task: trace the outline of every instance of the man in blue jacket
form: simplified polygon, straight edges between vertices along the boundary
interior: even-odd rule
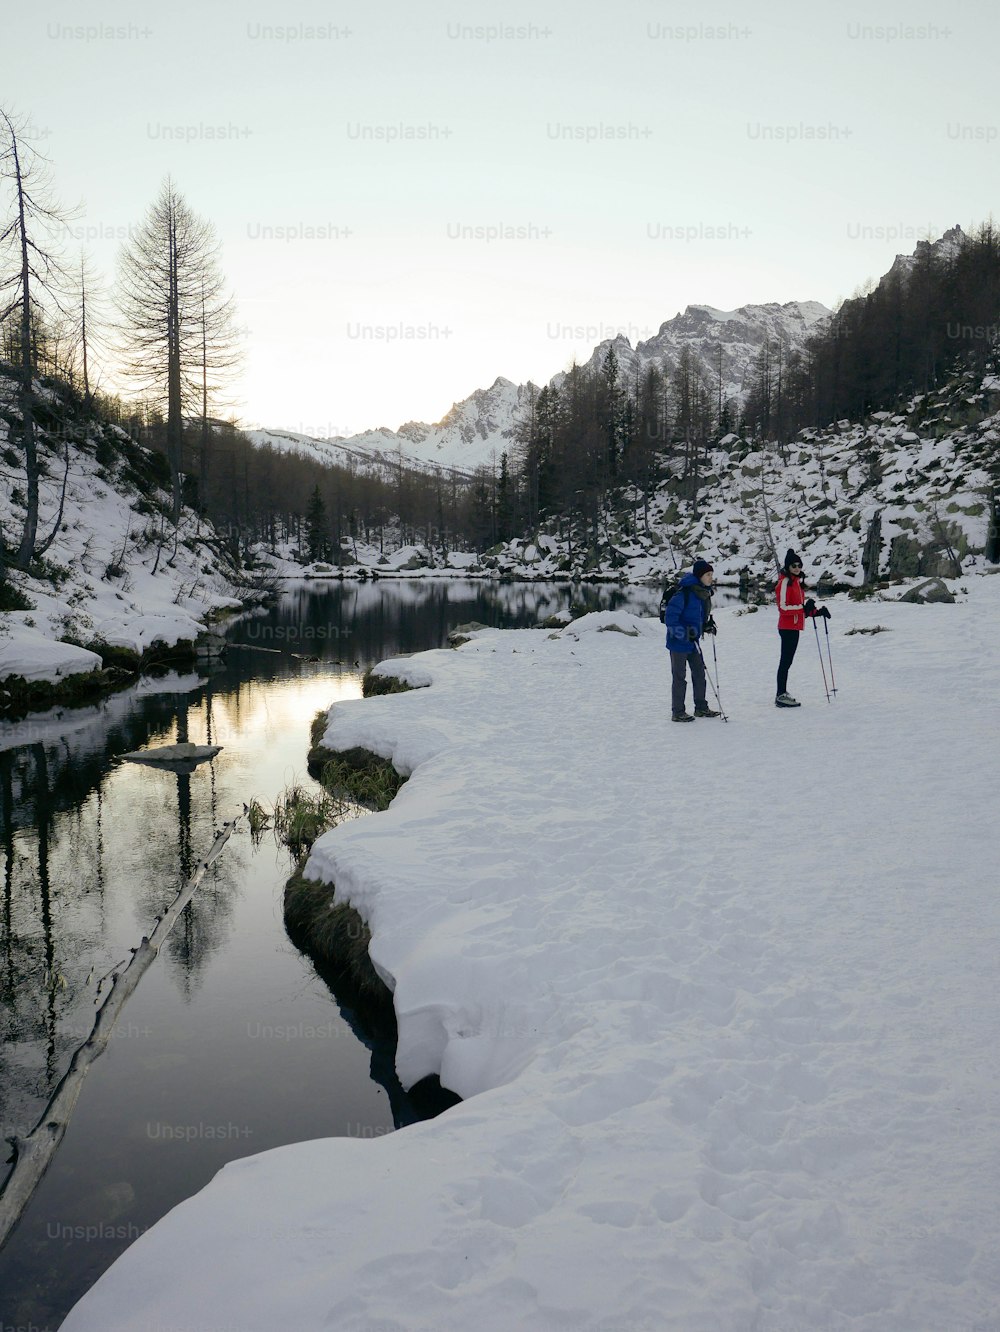
[[[666,646],[670,653],[672,677],[672,720],[676,722],[691,722],[696,717],[716,717],[721,715],[708,707],[706,699],[706,674],[699,643],[703,633],[716,633],[716,627],[711,615],[711,589],[714,577],[713,566],[702,558],[694,562],[692,571],[682,577],[678,588],[665,607]],[[691,672],[694,700],[694,717],[685,711],[686,675],[688,664]]]

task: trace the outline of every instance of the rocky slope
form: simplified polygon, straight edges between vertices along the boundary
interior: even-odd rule
[[[715,388],[721,369],[723,397],[741,401],[745,392],[747,368],[766,341],[780,344],[787,350],[799,349],[832,313],[818,302],[790,302],[783,304],[747,305],[732,311],[723,311],[707,305],[691,305],[661,326],[656,336],[632,348],[623,336],[613,340],[624,381],[632,383],[652,364],[669,373],[675,369],[685,348],[689,350],[698,369]],[[601,369],[610,340],[597,347],[587,364],[591,370]],[[560,384],[565,376],[557,375],[553,382]]]
[[[790,544],[804,555],[809,579],[857,586],[865,581],[866,564],[871,577],[954,576],[985,563],[996,521],[991,490],[1000,471],[1000,378],[962,376],[941,392],[912,399],[905,414],[878,413],[863,423],[840,422],[826,430],[805,430],[783,451],[773,444],[762,448],[731,434],[707,458],[696,503],[678,468],[659,487],[649,507],[648,527],[640,494],[632,492],[633,512],[607,517],[597,551],[574,546],[554,527],[525,541],[512,541],[489,555],[484,564],[501,574],[547,576],[570,572],[622,577],[631,581],[661,578],[701,554],[713,561],[718,577],[734,582],[742,570],[763,578]]]

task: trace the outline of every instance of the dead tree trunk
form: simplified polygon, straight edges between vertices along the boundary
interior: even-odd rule
[[[881,509],[872,516],[869,522],[862,557],[863,580],[865,585],[870,585],[878,582],[881,547]]]

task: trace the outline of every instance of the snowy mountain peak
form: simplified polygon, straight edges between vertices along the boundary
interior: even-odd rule
[[[651,366],[669,375],[677,366],[686,348],[696,368],[715,386],[721,376],[723,395],[738,401],[743,393],[747,370],[765,342],[780,344],[789,353],[801,348],[833,313],[822,303],[809,300],[744,305],[729,311],[706,304],[690,304],[664,323],[653,337],[633,347],[624,333],[600,342],[582,368],[599,373],[610,347],[614,347],[622,380],[632,381]],[[377,468],[400,463],[408,467],[453,470],[467,474],[484,465],[496,465],[502,453],[513,448],[517,427],[536,388],[531,383],[519,384],[499,375],[491,385],[454,404],[437,424],[408,421],[396,432],[381,428],[347,438],[319,442],[287,432],[251,431],[258,443],[305,452],[332,464]],[[958,253],[967,238],[958,224],[933,241],[919,241],[912,255],[898,255],[883,283],[894,274],[906,277],[917,261],[928,255],[944,259]],[[560,371],[549,382],[556,389],[562,386],[567,374]]]
[[[631,353],[633,349],[630,340],[625,334],[617,333],[614,337],[608,338],[598,343],[593,352],[589,364],[596,360],[603,364],[609,349],[614,348],[617,356],[623,351]]]
[[[704,304],[693,304],[661,325],[655,337],[639,342],[633,351],[625,339],[615,341],[622,374],[633,378],[653,366],[668,374],[678,366],[683,350],[687,350],[698,370],[715,384],[721,371],[724,395],[739,399],[750,362],[765,342],[779,342],[789,351],[802,347],[807,339],[832,312],[816,301],[792,301],[784,303],[750,304],[728,311]],[[602,343],[588,362],[588,368],[595,369],[603,362],[609,343]],[[563,377],[557,376],[552,383],[560,384]]]
[[[802,324],[810,327],[830,315],[831,311],[819,302],[811,301],[790,301],[783,304],[773,302],[761,304],[749,304],[727,311],[704,304],[689,304],[683,312],[661,325],[657,336],[691,327],[705,328],[724,325],[736,322],[750,323],[768,320],[779,323],[784,320],[790,325]],[[723,328],[715,327],[714,331],[720,336],[726,336]]]
[[[256,442],[278,448],[293,449],[338,465],[382,468],[392,465],[471,472],[481,466],[498,464],[501,454],[514,448],[517,425],[526,413],[535,384],[519,384],[499,375],[488,388],[479,389],[453,405],[437,424],[408,421],[395,432],[382,428],[338,440],[311,441],[286,431],[251,431]],[[714,383],[721,370],[725,395],[739,398],[750,361],[764,343],[778,341],[790,350],[798,348],[831,312],[818,301],[746,305],[729,312],[707,305],[691,305],[661,326],[656,336],[633,347],[622,332],[596,346],[584,368],[600,373],[610,348],[614,348],[622,380],[632,380],[651,365],[669,374],[679,362],[682,349],[688,348],[697,368]],[[550,384],[558,389],[565,380],[565,371],[552,377]]]
[[[705,316],[710,320],[721,322],[726,322],[734,317],[735,312],[727,312],[708,305],[694,304],[689,304],[682,315],[678,314],[675,319],[685,318],[693,320],[700,316]],[[661,326],[660,332],[669,325],[665,324]]]
[[[879,281],[879,286],[889,280],[908,277],[915,265],[921,262],[934,261],[945,261],[956,256],[966,243],[967,238],[960,225],[956,224],[935,240],[918,240],[912,254],[897,254],[893,263],[888,271]]]

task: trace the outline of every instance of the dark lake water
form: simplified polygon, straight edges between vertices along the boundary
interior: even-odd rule
[[[574,602],[590,609],[624,609],[655,615],[656,589],[386,579],[375,584],[315,583],[290,587],[275,608],[243,617],[230,626],[227,658],[207,672],[148,679],[92,708],[49,713],[0,727],[0,859],[4,884],[0,914],[0,1134],[30,1132],[94,1019],[97,980],[124,962],[210,846],[216,829],[256,797],[267,805],[292,781],[314,786],[305,769],[311,720],[338,699],[359,696],[363,668],[388,656],[443,646],[449,629],[470,621],[503,626],[531,625]],[[170,1208],[202,1187],[228,1160],[320,1135],[375,1136],[442,1109],[442,1100],[407,1096],[394,1078],[392,1041],[366,1035],[284,933],[281,895],[293,862],[268,835],[254,847],[243,820],[119,1018],[113,1039],[88,1074],[63,1144],[0,1258],[0,1326],[52,1329],[119,1253]],[[222,753],[187,777],[120,760],[126,751],[180,740],[223,745]]]

